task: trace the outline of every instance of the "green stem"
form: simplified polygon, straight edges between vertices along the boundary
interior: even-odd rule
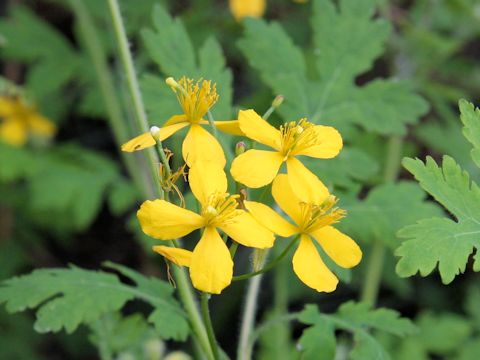
[[[125,29],[117,0],[108,0],[111,19],[114,27],[114,31],[120,56],[122,66],[125,73],[129,92],[133,105],[135,118],[138,130],[138,131],[143,133],[149,131],[149,126],[142,99],[134,66],[133,59],[131,54]],[[152,173],[155,179],[157,178],[157,173],[154,165],[158,163],[158,159],[154,150],[152,149],[146,149],[145,152],[148,158]]]
[[[216,339],[211,319],[210,314],[208,303],[210,296],[211,295],[203,292],[201,294],[201,309],[204,321],[206,325],[207,330],[208,338],[210,345],[213,350],[213,355],[215,360],[219,360],[219,353],[218,344]]]
[[[249,281],[244,310],[243,313],[238,346],[237,351],[237,360],[249,360],[252,358],[253,344],[251,340],[251,336],[254,326],[257,304],[257,300],[263,275],[261,275],[254,278]],[[265,256],[264,261],[267,260]]]
[[[383,269],[384,261],[386,250],[385,246],[379,239],[375,239],[372,245],[367,267],[365,281],[364,281],[360,299],[365,302],[375,305],[378,295]],[[403,139],[398,136],[393,136],[389,139],[384,174],[384,182],[386,183],[395,181],[398,175],[400,169],[402,152]]]
[[[268,120],[268,119],[273,113],[276,109],[276,107],[272,106],[271,105],[263,115],[262,117],[264,120]]]
[[[232,280],[235,281],[243,280],[248,279],[257,275],[264,273],[268,271],[274,267],[288,254],[291,249],[296,243],[299,237],[298,236],[293,239],[292,240],[284,250],[277,258],[273,260],[267,265],[261,269],[260,270],[245,274],[237,276],[234,276]]]
[[[99,41],[96,29],[92,19],[87,9],[82,1],[70,0],[70,5],[78,22],[80,33],[83,39],[86,50],[92,62],[96,75],[99,87],[108,116],[108,120],[118,147],[123,143],[130,138],[129,130],[125,123],[121,107],[117,97],[113,78],[108,67],[107,57],[101,43]],[[153,191],[154,185],[144,173],[138,170],[138,166],[134,158],[125,153],[120,152],[122,159],[126,166],[128,172],[139,189],[149,189]]]
[[[272,317],[279,317],[285,315],[288,311],[288,278],[287,280],[288,272],[288,264],[282,263],[278,268],[274,274],[274,281],[273,285],[274,291],[273,308]],[[274,343],[278,345],[273,348],[274,352],[274,358],[280,360],[287,360],[290,358],[289,349],[290,338],[291,338],[289,325],[280,322],[273,330]]]
[[[133,64],[132,56],[129,48],[126,34],[117,0],[109,0],[110,13],[114,27],[117,42],[123,66],[126,73],[129,90],[131,95],[135,110],[135,118],[139,129],[143,132],[149,131],[149,125],[145,113],[136,75]],[[208,340],[207,331],[202,321],[197,304],[194,297],[193,291],[184,270],[180,268],[175,267],[175,274],[180,297],[188,315],[193,331],[209,359],[213,359],[213,352]],[[154,149],[147,149],[151,167],[150,168],[152,179],[158,175],[155,166],[158,162]],[[158,149],[164,166],[169,170],[169,165],[160,142],[160,149]],[[81,1],[77,1],[71,0],[72,3],[81,3]],[[149,197],[154,195],[154,189]]]

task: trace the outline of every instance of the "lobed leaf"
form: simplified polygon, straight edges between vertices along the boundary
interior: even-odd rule
[[[307,69],[302,54],[282,28],[276,23],[267,24],[264,20],[245,20],[245,34],[238,44],[251,66],[258,70],[263,81],[276,93],[284,95],[287,101],[278,110],[287,121],[307,116],[312,122],[332,125],[338,128],[344,133],[355,123],[367,130],[382,134],[405,134],[406,124],[415,123],[420,115],[426,112],[427,106],[425,101],[413,93],[409,83],[395,80],[376,80],[360,87],[355,85],[355,77],[369,69],[374,61],[382,52],[391,28],[386,21],[372,19],[375,8],[375,1],[371,0],[352,1],[342,0],[337,11],[333,2],[329,0],[316,0],[313,4],[312,26],[314,31],[314,42],[318,77],[306,76],[312,72]]]
[[[211,110],[216,120],[229,120],[232,115],[232,72],[227,68],[222,50],[218,42],[213,38],[208,38],[196,54],[189,36],[181,20],[172,18],[160,5],[154,7],[152,16],[153,22],[153,29],[143,29],[142,34],[145,45],[150,56],[164,74],[178,78],[185,76],[196,79],[201,78],[211,80],[217,84],[217,90],[220,95],[219,100]],[[142,89],[145,96],[146,105],[151,117],[161,125],[171,116],[179,113],[180,108],[174,95],[169,87],[157,76],[148,73],[142,81]]]
[[[304,323],[312,325],[304,331],[299,341],[302,349],[302,355],[307,359],[315,359],[323,353],[326,359],[331,359],[335,353],[335,329],[351,332],[354,336],[355,344],[350,355],[352,359],[389,359],[388,353],[373,335],[367,331],[372,330],[383,331],[398,336],[406,336],[416,332],[416,328],[409,319],[399,318],[399,313],[393,310],[381,308],[372,310],[370,304],[362,303],[347,302],[341,306],[336,314],[331,315],[321,314],[315,305],[306,305],[304,309],[299,315],[299,320]],[[324,349],[325,353],[320,350]]]
[[[397,273],[403,277],[413,276],[418,270],[423,277],[432,272],[438,264],[439,271],[443,282],[448,285],[460,273],[464,272],[469,257],[475,248],[480,248],[480,191],[477,185],[470,181],[469,175],[459,167],[452,158],[445,156],[441,168],[431,157],[427,157],[426,164],[417,159],[405,159],[403,164],[415,177],[419,181],[421,186],[449,211],[457,221],[446,218],[433,218],[421,220],[415,224],[407,226],[398,232],[399,237],[408,238],[396,251],[396,255],[401,257],[396,268]],[[476,256],[474,271],[478,269],[480,262]]]
[[[188,324],[177,302],[173,299],[171,286],[157,279],[147,278],[134,271],[123,266],[109,263],[108,266],[117,270],[135,282],[136,287],[121,283],[116,275],[99,271],[84,270],[73,266],[67,269],[45,269],[35,270],[31,274],[12,278],[3,282],[0,287],[0,303],[5,303],[8,312],[18,312],[37,307],[35,329],[39,332],[57,332],[63,328],[69,333],[73,332],[82,323],[92,323],[104,315],[121,309],[127,301],[137,298],[147,302],[155,308],[154,313],[160,310],[168,312],[169,323],[160,322],[160,317],[156,316],[152,321],[162,337],[184,340],[188,334]]]

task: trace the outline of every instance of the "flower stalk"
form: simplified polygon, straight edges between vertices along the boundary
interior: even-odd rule
[[[134,105],[136,122],[138,127],[141,131],[149,131],[149,127],[144,108],[133,63],[132,56],[129,47],[125,29],[117,0],[109,0],[110,15],[114,26],[114,30],[123,68],[127,75],[128,89]],[[209,342],[207,332],[203,323],[202,323],[198,308],[190,285],[183,269],[179,268],[175,270],[176,280],[178,285],[180,297],[186,310],[194,332],[203,349],[209,358],[213,358],[213,352]],[[150,168],[152,177],[156,178],[155,164],[159,162],[153,149],[148,149]],[[169,169],[169,165],[162,147],[161,143],[158,150],[165,169]],[[70,1],[74,4],[80,4],[80,2],[74,1]]]
[[[209,307],[208,302],[209,302],[210,294],[203,292],[201,294],[201,309],[203,318],[206,325],[207,332],[209,341],[212,349],[213,349],[213,356],[215,360],[220,360],[219,353],[218,342],[217,342],[214,331],[213,326],[210,315]]]

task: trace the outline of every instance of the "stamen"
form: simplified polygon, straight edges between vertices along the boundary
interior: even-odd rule
[[[239,210],[237,210],[238,204],[237,199],[240,195],[230,195],[227,193],[215,193],[210,195],[207,204],[202,211],[202,216],[206,219],[207,225],[216,226],[227,224],[232,222],[235,217],[239,215]]]
[[[346,211],[337,207],[334,207],[338,200],[332,194],[320,205],[305,203],[300,203],[301,209],[301,228],[306,232],[314,231],[322,227],[330,225],[338,222],[346,215]]]
[[[300,147],[306,147],[311,146],[315,143],[315,139],[316,135],[312,124],[305,119],[300,119],[298,123],[293,121],[286,124],[280,127],[281,137],[282,135],[281,146],[281,152],[287,159],[291,152]]]
[[[206,80],[198,80],[196,83],[191,79],[183,77],[177,82],[172,78],[168,78],[166,81],[168,85],[172,87],[172,89],[176,94],[178,100],[184,111],[184,113],[189,121],[193,123],[198,123],[208,111],[217,101],[219,97],[216,90],[216,84]]]

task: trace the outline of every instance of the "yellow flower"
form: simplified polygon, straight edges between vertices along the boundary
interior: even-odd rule
[[[193,80],[184,77],[177,82],[172,78],[168,78],[167,82],[176,94],[179,102],[183,110],[183,114],[175,115],[168,120],[155,136],[158,136],[159,140],[163,141],[178,131],[188,126],[191,126],[183,142],[182,149],[183,158],[190,167],[196,161],[211,161],[219,163],[222,167],[225,166],[226,160],[221,146],[214,136],[200,126],[210,124],[203,118],[212,106],[217,102],[218,96],[216,90],[216,85],[206,80],[194,82]],[[122,151],[131,152],[144,149],[155,145],[155,140],[150,131],[138,136],[122,145]],[[233,120],[229,121],[215,121],[215,126],[222,131],[235,135],[243,135],[238,125],[238,120]]]
[[[266,0],[230,0],[229,3],[231,12],[236,20],[239,21],[246,17],[261,17],[265,13],[266,5]]]
[[[320,292],[331,292],[335,290],[339,280],[325,265],[316,248],[314,242],[316,241],[333,261],[343,268],[350,268],[356,266],[362,258],[362,253],[359,247],[351,238],[330,225],[337,222],[346,214],[343,210],[334,207],[336,200],[331,194],[322,205],[318,205],[301,201],[292,190],[286,175],[282,174],[276,177],[272,186],[272,194],[275,200],[282,210],[293,220],[294,224],[289,222],[264,204],[245,200],[245,206],[256,219],[278,235],[288,237],[298,234],[300,235],[300,243],[293,257],[293,269],[300,280],[308,286]]]
[[[323,202],[329,194],[328,190],[323,183],[295,157],[301,155],[317,158],[332,158],[336,156],[343,146],[342,139],[337,130],[332,127],[311,124],[306,119],[302,119],[297,122],[291,122],[281,126],[279,130],[273,127],[253,110],[239,111],[239,124],[242,131],[250,138],[275,150],[273,151],[251,149],[234,159],[231,169],[231,173],[235,180],[251,188],[257,188],[270,184],[278,172],[282,163],[286,162],[288,179],[296,194],[304,201],[308,200],[318,204]]]
[[[39,114],[35,108],[26,104],[18,98],[0,96],[0,139],[9,144],[16,146],[23,146],[28,140],[29,134],[33,134],[45,137],[50,137],[54,135],[56,131],[56,126],[48,119]]]
[[[137,213],[143,232],[156,239],[165,240],[175,239],[186,235],[197,229],[204,228],[202,237],[195,247],[189,260],[185,252],[178,254],[178,250],[169,250],[168,254],[181,255],[183,260],[173,261],[178,264],[190,267],[190,274],[194,287],[205,292],[218,294],[231,283],[233,272],[233,263],[228,248],[222,239],[217,229],[221,230],[235,241],[245,246],[259,248],[270,248],[275,240],[272,232],[261,225],[247,212],[238,208],[237,195],[228,195],[227,190],[227,179],[224,171],[217,163],[209,162],[198,162],[190,169],[189,178],[190,187],[194,195],[201,205],[201,210],[199,214],[162,200],[145,201]]]

